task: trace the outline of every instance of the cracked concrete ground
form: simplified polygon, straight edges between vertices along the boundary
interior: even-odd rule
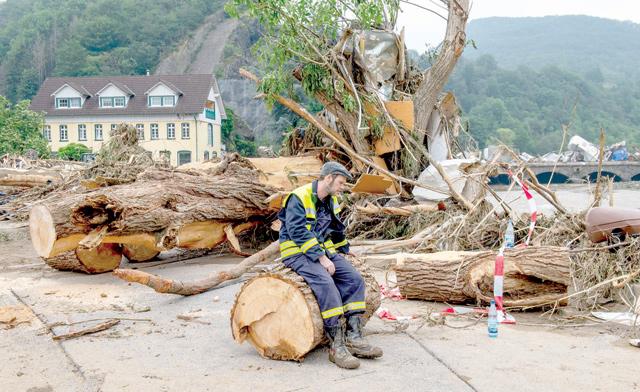
[[[396,331],[393,325],[375,318],[367,326],[370,341],[383,348],[385,355],[380,360],[366,361],[355,371],[342,370],[329,363],[325,349],[314,350],[302,363],[275,361],[261,358],[249,344],[238,345],[232,340],[229,324],[229,312],[241,281],[217,290],[191,297],[158,294],[145,287],[129,284],[107,274],[93,276],[52,270],[36,258],[23,229],[0,225],[11,232],[0,245],[0,307],[26,305],[34,313],[31,322],[0,332],[0,375],[2,390],[13,391],[253,391],[339,391],[348,390],[389,391],[579,391],[640,390],[635,364],[640,351],[626,344],[625,331],[611,324],[562,330],[524,324],[542,324],[546,321],[537,314],[515,314],[521,324],[501,327],[499,339],[488,339],[485,324],[465,321],[420,327],[412,322],[405,331]],[[228,256],[207,256],[196,259],[154,266],[152,262],[139,266],[146,271],[180,279],[196,278],[227,268],[238,260]],[[105,331],[69,340],[55,341],[45,324],[120,317],[119,324]],[[445,305],[413,301],[393,302],[385,299],[382,305],[399,314],[424,314]],[[55,334],[68,333],[69,326],[52,327]]]

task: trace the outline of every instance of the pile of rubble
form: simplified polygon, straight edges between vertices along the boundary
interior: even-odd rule
[[[545,162],[554,163],[559,162],[563,163],[574,162],[598,162],[600,152],[598,146],[594,145],[578,135],[574,135],[569,141],[568,146],[568,150],[561,153],[550,152],[539,157],[535,157],[525,153],[521,154],[521,158],[527,162]],[[640,161],[640,151],[636,151],[632,153],[629,152],[625,140],[617,143],[604,147],[603,161]]]

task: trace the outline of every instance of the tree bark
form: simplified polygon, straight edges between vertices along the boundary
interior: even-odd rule
[[[408,298],[451,303],[489,302],[493,297],[493,282],[496,253],[492,251],[478,252],[447,251],[430,254],[403,254],[395,268],[398,285],[402,294]],[[554,247],[528,247],[526,248],[510,249],[505,252],[504,267],[504,305],[510,307],[531,307],[540,306],[565,296],[570,283],[569,254],[566,248]]]
[[[225,228],[231,225],[235,235],[249,229],[275,211],[264,202],[276,189],[260,183],[255,170],[231,163],[223,174],[214,176],[196,172],[183,172],[164,170],[153,170],[141,173],[135,183],[119,185],[47,201],[32,208],[30,215],[30,232],[33,245],[40,257],[50,258],[75,249],[80,245],[91,249],[101,244],[122,244],[128,246],[126,251],[133,261],[146,261],[160,251],[177,247],[189,249],[213,248],[227,240]]]
[[[438,96],[442,90],[462,53],[466,44],[466,38],[465,29],[467,20],[469,13],[469,0],[450,0],[447,25],[444,41],[443,39],[441,50],[434,64],[424,74],[424,79],[418,88],[414,96],[415,125],[418,130],[425,132],[427,128],[430,115],[437,101]]]
[[[231,328],[234,339],[239,343],[248,340],[256,349],[261,356],[272,359],[302,361],[306,354],[325,341],[323,322],[317,302],[311,288],[305,283],[304,279],[288,268],[282,266],[273,272],[261,274],[245,283],[237,295],[231,313]],[[365,264],[351,258],[353,264],[360,272],[366,282],[366,311],[365,316],[367,320],[380,305],[380,294],[378,284],[365,265]]]

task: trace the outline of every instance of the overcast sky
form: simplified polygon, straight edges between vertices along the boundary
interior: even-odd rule
[[[587,15],[620,20],[629,20],[640,24],[640,0],[634,0],[496,0],[477,0],[472,2],[470,20],[494,16],[515,17],[559,15]],[[406,43],[409,48],[423,52],[426,43],[436,45],[443,39],[446,26],[446,21],[434,14],[409,4],[401,2],[402,12],[399,17],[398,28],[405,26]],[[419,4],[436,11],[446,17],[446,10],[439,7],[442,3],[436,0],[408,0],[412,3]]]

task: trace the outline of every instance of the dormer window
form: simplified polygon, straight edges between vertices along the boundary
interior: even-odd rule
[[[81,106],[81,98],[78,98],[70,97],[68,98],[56,98],[56,108],[80,108]]]
[[[149,96],[148,103],[149,107],[171,107],[175,106],[175,96]]]
[[[126,103],[126,100],[124,96],[119,96],[117,97],[100,97],[100,107],[105,108],[121,108],[125,107]]]

